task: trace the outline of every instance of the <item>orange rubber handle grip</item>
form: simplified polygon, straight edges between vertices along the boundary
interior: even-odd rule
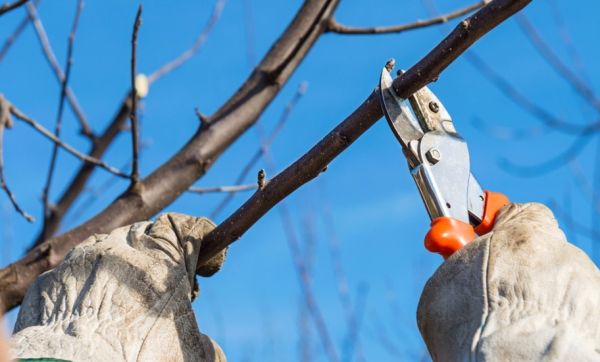
[[[485,190],[485,194],[484,215],[483,215],[481,223],[475,228],[475,232],[479,235],[483,235],[491,231],[495,223],[496,217],[500,209],[505,205],[509,203],[509,200],[504,194]]]
[[[430,229],[426,235],[424,243],[427,250],[441,254],[446,259],[455,252],[474,239],[476,235],[474,229],[471,225],[450,217],[439,217],[432,220]]]
[[[450,217],[439,217],[432,220],[431,227],[425,237],[425,246],[427,250],[441,254],[446,259],[465,245],[475,239],[476,234],[483,235],[492,230],[499,210],[510,201],[504,194],[489,191],[485,191],[485,195],[484,214],[481,222],[475,229],[471,225]]]

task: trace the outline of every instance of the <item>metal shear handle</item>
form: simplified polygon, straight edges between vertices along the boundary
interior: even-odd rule
[[[434,93],[424,87],[409,97],[408,102],[397,95],[392,85],[393,81],[388,69],[384,68],[381,74],[379,91],[382,108],[393,133],[401,144],[410,170],[432,222],[431,227],[425,238],[425,245],[428,250],[439,253],[446,258],[475,238],[476,234],[483,235],[492,229],[496,214],[500,208],[509,201],[504,195],[482,190],[475,177],[471,174],[468,148],[466,143],[456,131],[450,115]]]

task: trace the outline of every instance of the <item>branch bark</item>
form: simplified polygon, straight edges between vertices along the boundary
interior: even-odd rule
[[[338,23],[333,17],[328,24],[328,31],[335,33],[349,35],[364,35],[381,34],[400,33],[405,31],[417,29],[448,22],[448,21],[465,15],[486,5],[491,0],[484,0],[446,14],[441,15],[427,20],[418,20],[414,22],[399,25],[375,27],[353,27]]]
[[[27,289],[39,274],[57,265],[70,249],[94,233],[105,233],[117,227],[146,219],[157,213],[187,190],[191,184],[205,173],[219,155],[256,121],[258,117],[273,99],[325,29],[326,23],[338,4],[338,0],[315,0],[305,2],[291,23],[239,90],[210,118],[209,126],[201,128],[180,151],[141,182],[138,192],[126,192],[100,213],[80,226],[60,236],[50,239],[34,248],[23,258],[0,271],[0,310],[11,308],[20,303]]]
[[[375,89],[357,109],[303,156],[267,183],[263,189],[258,191],[235,212],[203,239],[203,246],[198,263],[197,271],[202,274],[203,270],[202,266],[221,250],[240,238],[251,226],[275,205],[304,184],[317,177],[326,166],[383,116]],[[406,98],[419,89],[438,78],[440,73],[471,45],[488,32],[531,2],[531,0],[494,0],[471,17],[461,22],[445,39],[409,70],[394,80],[394,86],[400,96]]]
[[[6,3],[0,6],[0,16],[23,5],[29,0],[18,0],[12,3]]]

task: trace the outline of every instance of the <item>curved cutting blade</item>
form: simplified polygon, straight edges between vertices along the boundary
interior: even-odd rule
[[[380,100],[383,112],[394,134],[405,150],[409,150],[409,142],[413,140],[418,140],[422,138],[423,134],[417,120],[406,102],[396,94],[392,84],[393,80],[388,70],[384,67],[381,73],[379,90],[380,94]]]

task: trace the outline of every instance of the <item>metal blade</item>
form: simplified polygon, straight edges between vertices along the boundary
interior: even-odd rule
[[[446,109],[433,92],[429,88],[425,86],[408,98],[421,127],[425,132],[437,130],[443,131],[449,133],[456,133],[451,117]]]
[[[423,135],[418,122],[406,103],[396,93],[392,85],[393,80],[388,70],[384,67],[381,74],[379,91],[381,104],[384,114],[394,134],[403,147],[405,151],[410,151],[409,146],[409,142],[415,140],[419,140]]]

